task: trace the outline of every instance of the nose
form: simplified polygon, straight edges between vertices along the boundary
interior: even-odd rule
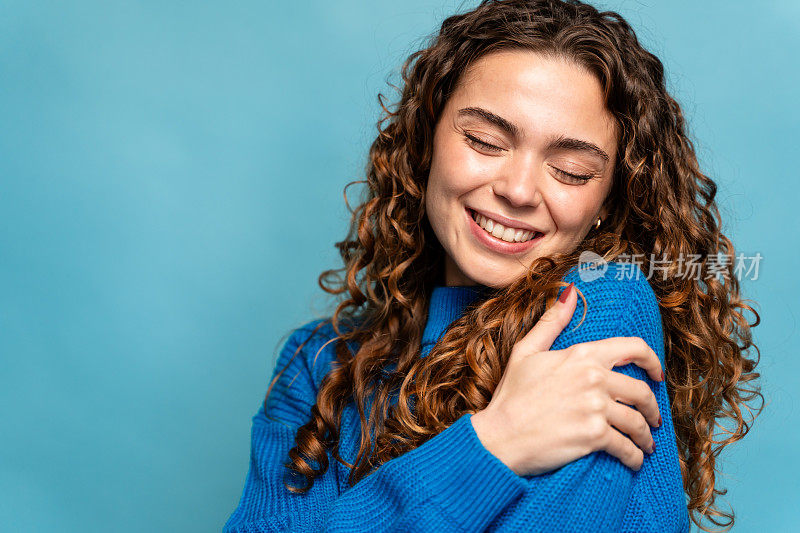
[[[492,188],[495,194],[504,198],[512,207],[537,207],[542,201],[543,170],[539,169],[530,161],[526,163],[511,164],[504,168],[502,176],[494,182]]]

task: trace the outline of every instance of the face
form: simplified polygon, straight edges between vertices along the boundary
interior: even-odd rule
[[[531,263],[540,256],[575,250],[599,218],[608,214],[603,204],[611,188],[617,146],[615,121],[604,105],[601,84],[592,74],[565,59],[551,58],[529,51],[500,51],[482,57],[466,71],[447,103],[435,128],[432,163],[427,185],[426,212],[433,229],[446,254],[445,285],[484,285],[502,288],[523,275]]]

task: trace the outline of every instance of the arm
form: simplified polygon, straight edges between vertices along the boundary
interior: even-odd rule
[[[645,453],[643,467],[637,473],[604,451],[594,452],[546,474],[522,477],[529,483],[524,496],[502,513],[491,531],[571,531],[590,532],[621,531],[657,531],[662,532],[689,531],[670,408],[665,383],[652,381],[641,367],[630,364],[612,370],[646,381],[655,394],[662,417],[662,426],[651,429],[657,450],[651,455]],[[585,293],[589,309],[583,324],[573,332],[583,313],[582,305],[578,305],[572,320],[552,346],[553,350],[562,349],[577,343],[617,336],[641,336],[657,354],[664,368],[664,346],[660,313],[655,295],[645,279],[624,281],[603,280],[583,282],[575,277],[564,281],[573,281]]]
[[[310,341],[295,358],[274,387],[267,407],[268,419],[261,408],[253,418],[250,465],[239,504],[224,526],[224,533],[287,531],[450,531],[456,529],[481,532],[507,506],[521,496],[527,484],[484,448],[473,429],[467,414],[419,447],[382,465],[355,485],[340,493],[336,472],[338,464],[329,453],[329,468],[304,495],[289,493],[283,485],[285,466],[298,427],[307,421],[316,398],[317,388],[309,363],[322,343]],[[301,341],[309,336],[310,328],[302,328],[293,334],[282,349],[275,368],[276,373],[284,367]],[[330,343],[319,355],[318,365],[327,356],[330,361],[334,343]]]
[[[690,523],[679,460],[675,431],[672,420],[671,407],[665,382],[654,382],[648,379],[644,370],[634,365],[627,365],[628,375],[648,381],[654,391],[662,417],[663,424],[657,428],[651,428],[656,445],[656,452],[645,459],[642,469],[635,476],[630,498],[627,504],[620,531],[624,533],[690,532]],[[657,346],[656,351],[666,374],[662,321],[656,299],[650,288],[646,287],[642,298],[649,301],[649,305],[632,307],[630,314],[623,320],[622,336],[639,336],[645,339],[651,347]]]

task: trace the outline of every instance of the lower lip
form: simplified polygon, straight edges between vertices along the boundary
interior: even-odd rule
[[[468,224],[471,232],[476,238],[480,242],[493,251],[506,254],[519,254],[527,251],[538,245],[544,236],[541,232],[534,238],[524,242],[517,242],[511,243],[495,237],[481,228],[473,218],[470,209],[465,209]]]

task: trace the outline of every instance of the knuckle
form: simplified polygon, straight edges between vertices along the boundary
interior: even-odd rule
[[[586,358],[589,354],[589,348],[583,343],[574,345],[570,348],[570,356],[577,358]]]
[[[643,403],[647,402],[655,398],[655,397],[649,385],[643,381],[637,381],[637,387],[638,389],[637,393],[640,400]]]
[[[538,323],[551,323],[555,321],[557,317],[557,314],[555,308],[550,308],[543,313],[537,322]]]
[[[652,351],[650,347],[645,340],[641,337],[636,337],[637,341],[639,344],[640,349],[645,352],[648,353]]]
[[[600,368],[596,366],[585,366],[583,372],[585,382],[591,387],[595,388],[605,382],[605,372]]]
[[[638,413],[636,417],[635,430],[642,434],[642,435],[647,434],[649,435],[649,426],[647,422],[643,416]]]
[[[633,409],[627,409],[625,420],[626,430],[630,437],[643,435],[647,428],[647,423],[643,416],[637,411]]]
[[[586,408],[588,412],[595,414],[602,414],[605,418],[606,400],[602,392],[589,392],[586,397]]]
[[[644,458],[644,453],[636,447],[632,453],[632,463],[636,471],[640,470],[643,464]]]
[[[599,415],[591,416],[585,426],[585,430],[587,438],[594,443],[601,444],[605,444],[607,437],[607,432],[608,426],[604,417]]]

